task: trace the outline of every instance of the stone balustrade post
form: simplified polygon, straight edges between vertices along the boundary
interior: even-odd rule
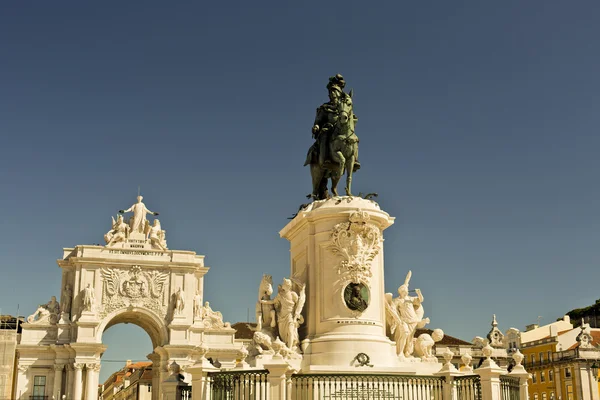
[[[187,368],[187,370],[192,376],[192,400],[211,400],[211,391],[210,382],[208,374],[211,372],[219,371],[219,369],[213,366],[204,356],[195,364]]]
[[[184,377],[181,373],[181,369],[179,365],[175,362],[173,362],[170,367],[172,373],[167,379],[163,381],[162,386],[162,400],[181,400],[177,398],[177,392],[179,387],[186,387],[190,385],[184,382],[183,381]]]
[[[287,400],[287,378],[286,374],[291,368],[289,364],[280,356],[274,356],[272,360],[264,364],[264,368],[269,371],[268,380],[268,386],[269,400]]]
[[[482,400],[502,400],[500,378],[501,374],[506,374],[506,371],[497,365],[491,358],[494,349],[488,344],[482,349],[482,353],[486,358],[476,372],[480,377],[482,396]]]
[[[509,374],[509,376],[515,377],[519,379],[519,400],[528,400],[528,380],[530,377],[530,375],[521,364],[524,357],[518,349],[517,351],[513,356],[514,361],[515,360],[516,364],[513,368]]]
[[[442,400],[458,400],[458,393],[455,380],[454,380],[456,376],[461,376],[464,374],[457,369],[451,362],[454,355],[448,348],[443,354],[446,363],[443,365],[441,370],[434,374],[436,376],[444,377]]]

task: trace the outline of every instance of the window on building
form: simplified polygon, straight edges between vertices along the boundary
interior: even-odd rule
[[[533,398],[534,400],[538,400],[538,394],[536,393],[534,393]]]
[[[552,390],[552,392],[550,392],[550,400],[555,400],[556,398],[555,399],[555,394]]]
[[[535,362],[535,354],[531,354],[531,363],[534,364]]]
[[[550,382],[553,382],[554,380],[554,374],[553,370],[549,370],[548,373],[548,378]]]
[[[567,378],[571,378],[571,373],[570,368],[565,368],[565,377]]]
[[[537,374],[536,372],[532,372],[531,377],[532,375],[532,382],[533,384],[537,383]]]
[[[540,363],[543,363],[544,359],[544,354],[545,353],[541,352],[540,351],[539,356]]]
[[[36,400],[37,399],[44,399],[45,394],[46,380],[46,376],[34,376],[33,394],[32,399]]]
[[[552,360],[552,352],[550,351],[548,351],[547,354],[548,361],[551,362]]]
[[[546,392],[543,392],[542,395],[542,400],[547,400],[547,396]]]
[[[545,382],[545,371],[541,371],[540,374],[540,382]]]
[[[574,399],[573,394],[573,389],[572,385],[566,385],[566,391],[567,397],[566,395],[566,400],[572,400]]]

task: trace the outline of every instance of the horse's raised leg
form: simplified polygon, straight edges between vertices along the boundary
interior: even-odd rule
[[[336,171],[332,172],[332,187],[331,189],[334,196],[339,196],[337,190],[337,185],[343,174],[344,169],[346,161],[344,156],[341,151],[332,151],[332,157],[333,161],[339,165],[339,167]]]

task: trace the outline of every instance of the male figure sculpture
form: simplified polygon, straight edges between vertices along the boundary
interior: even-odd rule
[[[86,287],[83,291],[83,298],[82,303],[83,311],[92,311],[94,306],[95,296],[90,284],[88,283]]]
[[[143,197],[138,195],[137,199],[137,203],[136,203],[126,210],[119,210],[119,213],[133,212],[133,217],[130,221],[130,226],[131,232],[144,233],[144,228],[146,224],[146,214],[151,214],[155,216],[159,215],[158,213],[150,211],[145,205],[142,201]]]

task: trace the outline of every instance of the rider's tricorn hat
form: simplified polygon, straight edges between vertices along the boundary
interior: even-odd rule
[[[334,76],[329,78],[329,82],[326,88],[330,91],[334,90],[336,91],[343,92],[343,90],[345,86],[345,81],[342,75],[341,74],[337,74]]]

